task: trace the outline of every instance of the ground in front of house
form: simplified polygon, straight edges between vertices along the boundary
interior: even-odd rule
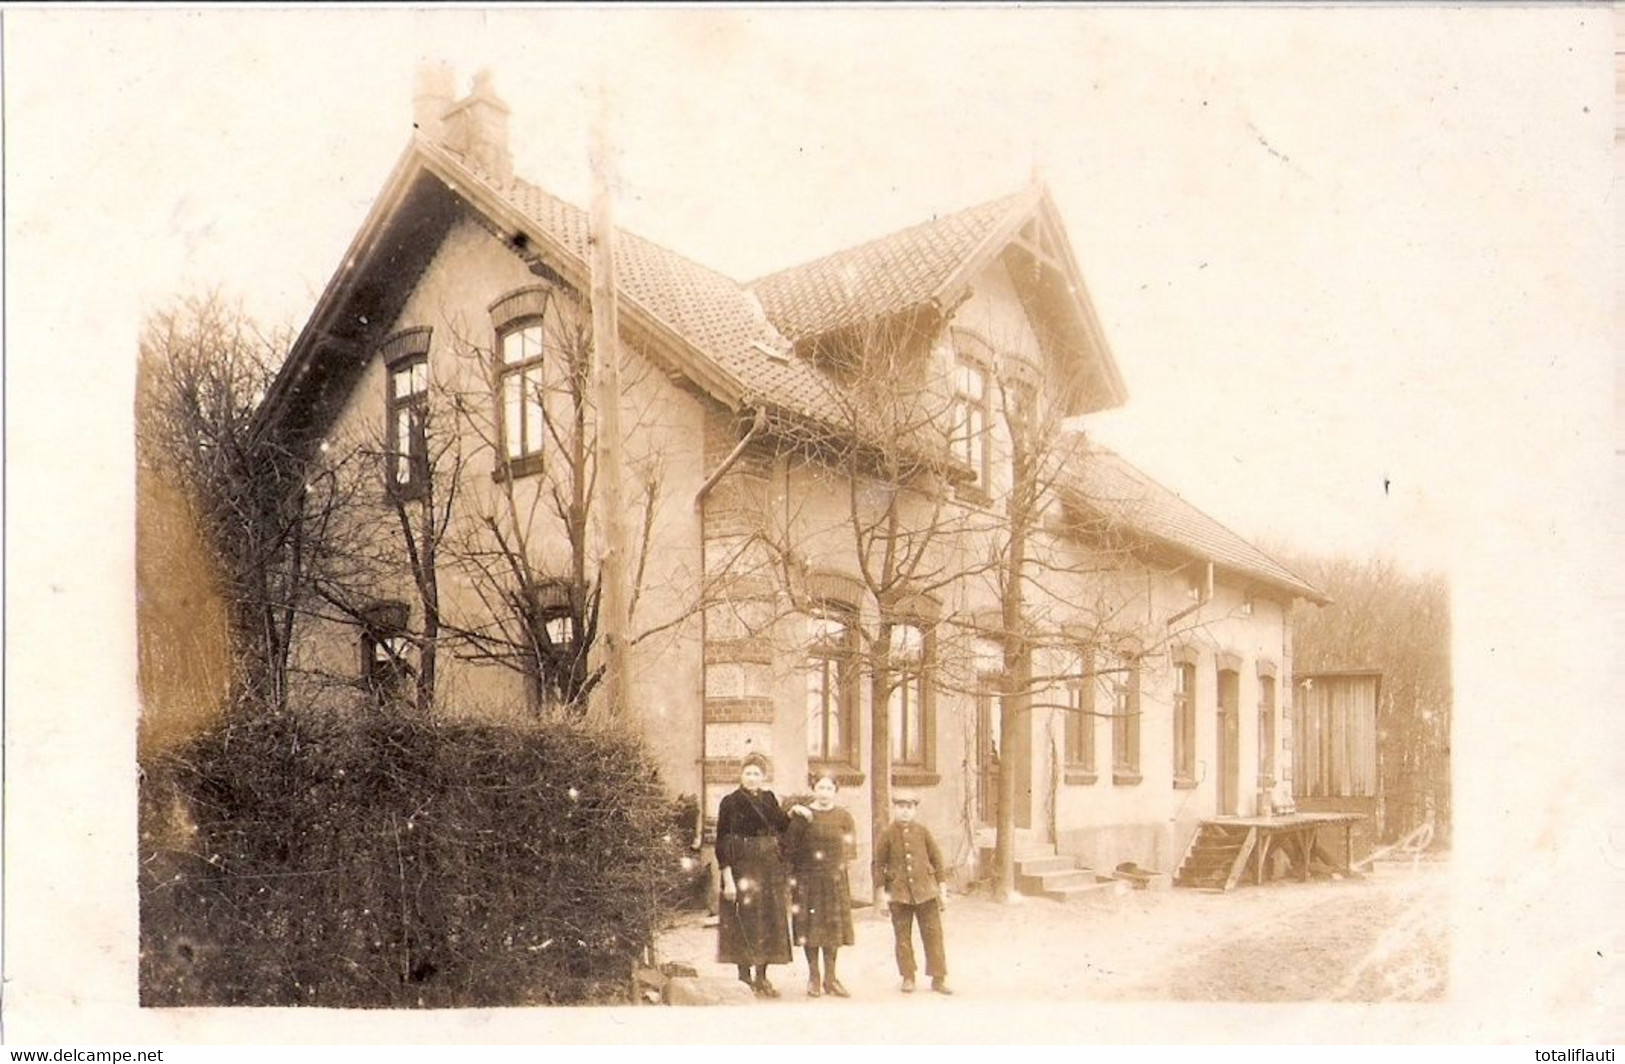
[[[1031,897],[1003,906],[981,894],[955,897],[944,919],[951,984],[960,996],[975,1000],[1011,999],[1028,1001],[1139,1000],[1254,1002],[1317,1001],[1408,1002],[1440,1000],[1445,993],[1449,959],[1448,864],[1438,862],[1382,864],[1362,879],[1278,882],[1221,893],[1184,890],[1107,895],[1065,904]],[[856,999],[877,1003],[900,999],[889,921],[870,908],[857,914],[857,944],[842,951],[839,975]],[[692,964],[703,976],[727,976],[732,969],[715,963],[715,929],[696,916],[662,937],[660,960]],[[769,971],[786,1005],[840,1008],[842,1001],[806,997],[806,970],[798,955],[797,964]]]

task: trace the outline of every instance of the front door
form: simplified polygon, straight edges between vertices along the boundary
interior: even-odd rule
[[[1217,688],[1216,755],[1217,769],[1217,811],[1220,816],[1233,816],[1239,813],[1239,770],[1240,753],[1239,720],[1239,672],[1222,668],[1218,673]]]

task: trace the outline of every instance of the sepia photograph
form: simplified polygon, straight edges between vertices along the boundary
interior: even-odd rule
[[[1616,15],[1608,5],[1488,6],[731,7],[7,8],[3,16],[7,435],[4,1038],[21,1043],[1305,1043],[1599,1044],[1623,1039],[1625,830],[1618,693],[1620,393],[1615,374]]]

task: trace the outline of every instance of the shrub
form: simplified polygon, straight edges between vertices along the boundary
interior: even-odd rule
[[[632,972],[675,901],[687,842],[672,827],[672,804],[641,741],[617,731],[561,721],[523,727],[400,720],[315,720],[286,716],[223,724],[148,766],[142,793],[142,1002],[147,1005],[480,1006],[583,1003],[626,999]]]

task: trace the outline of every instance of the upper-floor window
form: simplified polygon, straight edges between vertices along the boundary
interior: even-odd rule
[[[386,485],[396,493],[412,495],[426,489],[429,469],[427,450],[427,425],[429,413],[429,373],[428,358],[431,330],[426,327],[411,327],[393,334],[380,345],[378,353],[385,367],[386,399],[384,444]]]
[[[809,619],[809,639],[806,662],[807,756],[811,763],[854,766],[857,734],[856,631],[851,608],[829,603],[819,608]]]
[[[498,394],[501,411],[501,433],[503,454],[510,464],[541,456],[546,434],[544,367],[545,361],[544,327],[540,317],[513,322],[501,331],[498,338],[499,362]]]
[[[929,725],[928,687],[927,682],[928,638],[926,630],[916,623],[897,622],[891,627],[890,662],[893,674],[889,702],[890,747],[893,764],[924,769],[928,767],[927,729]]]
[[[428,407],[428,376],[427,353],[407,356],[389,365],[388,422],[388,476],[391,487],[404,492],[418,491],[427,486],[427,449],[426,430]]]
[[[977,486],[984,490],[988,487],[989,472],[990,376],[987,366],[972,358],[960,354],[955,365],[953,418],[954,426],[952,440],[955,456],[974,472]]]

